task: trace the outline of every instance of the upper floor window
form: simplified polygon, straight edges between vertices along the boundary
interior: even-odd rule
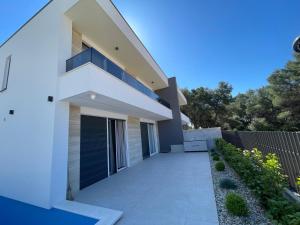
[[[11,55],[7,57],[6,60],[4,69],[4,73],[2,83],[1,89],[0,90],[1,92],[6,90],[7,88],[9,75],[11,62]]]

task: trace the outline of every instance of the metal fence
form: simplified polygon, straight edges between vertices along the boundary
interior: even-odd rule
[[[222,131],[222,137],[228,142],[240,148],[250,150],[254,148],[258,148],[265,155],[269,153],[275,153],[279,158],[285,173],[288,177],[288,180],[291,186],[296,190],[300,191],[296,186],[295,180],[300,176],[300,132],[291,132],[269,131]]]

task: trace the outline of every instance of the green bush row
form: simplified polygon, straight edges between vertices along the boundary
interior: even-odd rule
[[[300,210],[298,206],[287,201],[283,196],[283,189],[287,186],[286,177],[282,172],[282,168],[277,156],[274,154],[269,153],[264,157],[258,149],[253,149],[252,151],[240,149],[222,139],[218,139],[216,142],[216,146],[227,162],[239,175],[241,178],[259,199],[262,205],[266,208],[267,212],[275,224],[290,225],[300,225]]]
[[[229,192],[226,196],[225,201],[225,205],[229,213],[235,216],[247,216],[249,211],[248,212],[248,207],[246,202],[243,197],[235,193],[231,192]],[[211,155],[214,161],[216,161],[215,166],[216,171],[223,171],[225,170],[225,166],[224,162],[220,161],[219,155],[216,151],[211,151]],[[236,189],[237,187],[233,180],[224,178],[226,179],[221,180],[219,184],[220,188],[225,189]]]

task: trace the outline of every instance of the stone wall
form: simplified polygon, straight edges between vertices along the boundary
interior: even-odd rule
[[[72,191],[73,194],[79,191],[80,189],[80,107],[72,106],[70,106],[70,114],[69,133],[69,141],[68,162],[68,178]]]
[[[128,117],[128,146],[129,152],[130,166],[132,166],[143,160],[142,153],[141,133],[140,126],[140,121],[138,118]]]

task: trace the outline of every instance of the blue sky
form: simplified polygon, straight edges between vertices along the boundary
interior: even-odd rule
[[[257,88],[266,84],[268,75],[273,71],[284,66],[287,61],[292,58],[291,44],[294,38],[300,34],[300,17],[299,13],[300,5],[300,0],[195,0],[180,1],[168,0],[151,0],[147,1],[135,0],[113,0],[116,5],[164,71],[169,77],[176,76],[181,87],[194,88],[201,86],[213,88],[220,81],[226,81],[232,84],[234,88],[234,93],[243,92],[250,88]],[[0,0],[0,41],[1,43],[48,1],[46,0]]]

